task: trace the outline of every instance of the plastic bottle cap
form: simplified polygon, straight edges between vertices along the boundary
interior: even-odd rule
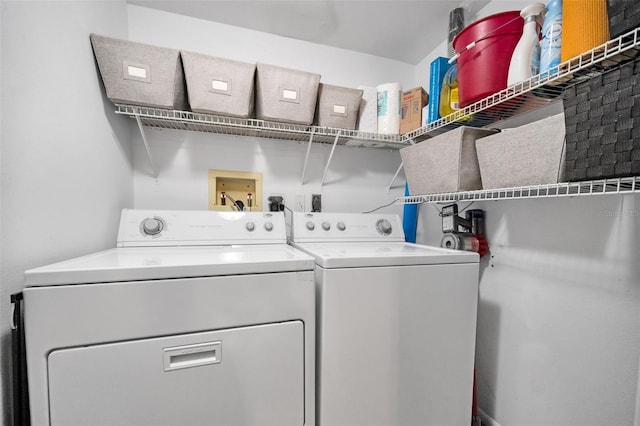
[[[542,14],[545,10],[545,5],[542,3],[535,2],[537,3],[532,3],[523,8],[520,14],[522,18],[526,18],[530,16],[537,16]]]

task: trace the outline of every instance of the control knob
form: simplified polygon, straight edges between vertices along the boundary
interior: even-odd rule
[[[309,230],[314,230],[315,228],[315,227],[314,223],[309,221],[309,222],[306,223],[306,228]]]
[[[346,227],[344,223],[345,222],[338,222],[337,225],[338,230],[343,231],[347,228]]]
[[[251,232],[252,231],[255,229],[255,224],[252,222],[247,222],[245,227],[246,227],[247,230]]]
[[[163,219],[156,217],[148,218],[144,219],[141,226],[142,232],[146,235],[152,236],[159,234],[163,230],[165,225]]]
[[[325,222],[322,223],[322,227],[325,231],[329,231],[331,227],[330,223],[325,221]]]
[[[376,224],[376,228],[379,233],[383,235],[387,235],[391,234],[392,230],[392,228],[391,224],[388,220],[384,219],[379,219]]]
[[[264,225],[265,230],[270,232],[271,231],[273,230],[273,224],[270,222],[266,222]]]

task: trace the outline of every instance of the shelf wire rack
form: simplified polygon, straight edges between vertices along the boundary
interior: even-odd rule
[[[464,125],[474,127],[486,127],[495,123],[544,106],[561,98],[564,90],[569,87],[636,57],[640,50],[640,27],[603,44],[591,50],[564,62],[544,73],[533,76],[529,79],[513,85],[478,101],[460,110],[439,119],[405,135],[407,139],[418,142]]]
[[[194,112],[134,105],[116,104],[116,113],[134,118],[138,124],[154,175],[158,176],[152,157],[149,144],[143,127],[201,132],[304,142],[308,142],[310,148],[312,143],[332,144],[331,154],[325,169],[325,176],[337,145],[392,150],[398,150],[464,125],[474,127],[487,127],[498,122],[544,106],[560,99],[565,89],[588,78],[595,76],[636,57],[640,51],[640,27],[556,66],[547,72],[511,86],[405,135],[388,135],[354,130],[292,124],[247,118],[237,118]],[[309,155],[308,149],[301,179],[303,183]],[[403,167],[401,163],[390,184],[389,189]]]
[[[116,104],[116,113],[140,119],[141,125],[146,127],[234,135],[239,136],[308,142],[312,136],[315,143],[333,144],[338,136],[337,145],[393,150],[397,150],[411,144],[405,138],[399,135],[389,135],[326,127],[310,126],[267,121],[256,119],[230,117],[201,113],[133,105]]]
[[[560,183],[518,187],[457,192],[420,195],[411,195],[397,198],[395,203],[406,204],[437,203],[443,203],[463,201],[480,201],[535,198],[566,197],[593,195],[622,194],[640,194],[640,177],[635,177],[627,177],[575,182],[566,182]]]
[[[313,133],[313,142],[329,144],[334,144],[338,135],[337,145],[397,150],[464,125],[474,127],[485,127],[500,121],[543,106],[559,99],[566,88],[636,57],[640,51],[640,27],[576,57],[562,63],[543,74],[539,74],[484,98],[462,109],[404,135],[389,135],[344,129],[291,124],[253,119],[236,118],[202,113],[133,105],[116,104],[116,113],[140,119],[141,125],[150,127],[297,141],[309,141]]]

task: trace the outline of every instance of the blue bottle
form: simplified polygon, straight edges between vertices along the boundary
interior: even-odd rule
[[[546,13],[542,28],[541,54],[540,61],[540,74],[543,75],[552,68],[560,64],[561,56],[562,28],[562,0],[550,0],[546,6]]]

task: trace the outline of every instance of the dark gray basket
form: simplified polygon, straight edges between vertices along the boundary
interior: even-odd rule
[[[632,30],[640,26],[640,1],[636,0],[607,0],[607,8],[611,38],[615,38]]]
[[[245,118],[252,117],[254,105],[254,78],[256,65],[191,52],[181,51],[181,55],[186,81],[189,103],[192,111]]]
[[[566,129],[566,179],[572,181],[632,176],[640,175],[640,59],[636,59],[618,68],[580,83],[565,90],[563,97]]]
[[[276,66],[258,63],[256,75],[256,118],[266,120],[308,125],[313,123],[320,75]]]
[[[363,90],[331,85],[320,83],[318,90],[318,95],[316,115],[316,121],[318,126],[339,128],[355,130],[359,109],[363,94]]]
[[[144,106],[184,110],[187,106],[186,101],[184,76],[179,51],[177,50],[138,43],[91,34],[90,38],[103,82],[106,90],[107,97],[114,103],[132,104]]]

